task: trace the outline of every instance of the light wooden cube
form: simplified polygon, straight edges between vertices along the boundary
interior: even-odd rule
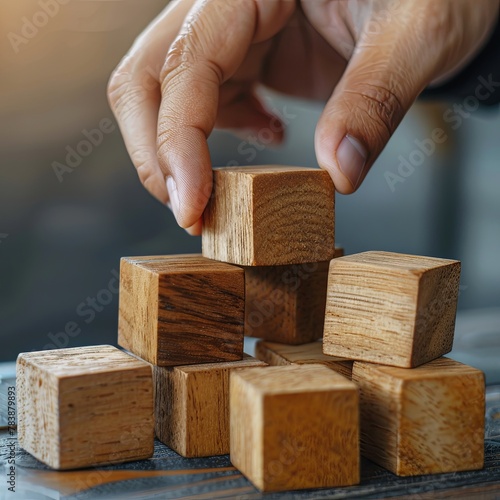
[[[482,469],[484,458],[484,435],[485,401],[484,374],[480,371],[447,358],[440,358],[414,369],[383,366],[361,362],[354,362],[353,379],[360,387],[361,423],[361,447],[363,455],[394,473],[403,476]]]
[[[229,376],[231,372],[242,368],[261,367],[267,364],[244,354],[244,359],[240,361],[208,364],[182,366],[170,368],[160,367],[153,367],[155,392],[155,426],[158,439],[184,457],[199,457],[229,454]]]
[[[358,390],[355,384],[337,373],[323,366],[281,366],[238,371],[231,374],[230,391],[230,460],[255,486],[264,491],[277,491],[350,485],[359,483],[359,411]]]
[[[203,215],[202,250],[204,256],[221,261],[248,266],[283,265],[327,261],[334,258],[334,184],[325,170],[271,165],[271,166],[214,169],[214,191]]]
[[[255,353],[256,357],[270,365],[275,366],[318,364],[323,365],[350,379],[352,378],[352,371],[353,361],[324,354],[322,350],[322,342],[318,341],[296,346],[269,342],[265,341],[258,341],[255,347]]]
[[[243,355],[244,307],[244,272],[241,268],[203,258],[199,255],[174,255],[168,256],[125,258],[121,259],[118,337],[118,344],[154,365],[169,366],[241,360]]]
[[[452,347],[459,287],[460,265],[458,261],[383,252],[366,252],[332,260],[330,264],[323,344],[324,353],[340,357],[409,368],[418,366],[449,352]]]
[[[18,437],[20,446],[39,460],[55,469],[69,469],[148,458],[153,455],[154,437],[152,371],[149,365],[111,346],[105,345],[25,353],[20,354],[17,361],[17,387]]]

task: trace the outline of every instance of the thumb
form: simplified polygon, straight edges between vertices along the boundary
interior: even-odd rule
[[[338,192],[345,194],[353,193],[359,186],[374,162],[386,145],[404,116],[418,96],[432,78],[433,68],[429,61],[418,55],[419,38],[409,36],[402,25],[382,31],[383,33],[363,37],[357,45],[347,68],[327,104],[317,125],[315,137],[315,148],[319,165],[330,173]]]

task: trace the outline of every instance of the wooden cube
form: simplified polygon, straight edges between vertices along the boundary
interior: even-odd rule
[[[325,355],[322,350],[322,342],[318,341],[298,346],[267,342],[268,341],[260,341],[256,344],[255,351],[256,357],[270,365],[275,366],[318,364],[323,365],[350,379],[352,376],[352,371],[353,361],[347,360],[343,358],[337,358],[333,356]]]
[[[244,354],[244,359],[240,361],[221,363],[182,366],[170,368],[153,367],[155,392],[155,426],[158,439],[184,457],[199,457],[229,454],[229,373],[242,368],[261,367],[267,364],[263,362]]]
[[[237,371],[231,374],[230,389],[230,460],[255,486],[264,491],[277,491],[350,485],[359,483],[359,452],[358,389],[354,383],[324,366],[309,365],[305,366],[280,366]]]
[[[245,268],[245,292],[246,296],[245,315],[245,335],[287,344],[305,344],[321,338],[323,333],[329,262],[322,262],[287,266],[261,266]]]
[[[332,260],[330,264],[323,345],[324,353],[347,358],[409,368],[418,366],[451,351],[453,341],[461,264],[457,261],[384,252],[366,252]]]
[[[450,472],[479,469],[483,467],[484,451],[485,390],[483,372],[447,358],[440,358],[414,369],[383,366],[361,362],[354,362],[353,379],[360,387],[361,425],[361,447],[363,455],[394,473],[401,476]]]
[[[214,191],[203,215],[202,250],[204,256],[221,261],[248,266],[284,265],[326,261],[334,258],[334,186],[328,172],[319,169],[279,166],[269,166],[214,169]]]
[[[337,258],[345,256],[345,251],[343,247],[337,246],[335,249],[334,259],[335,258]]]
[[[329,262],[299,264],[284,266],[245,266],[245,335],[275,342],[294,345],[306,344],[322,337],[323,333]],[[344,252],[342,248],[335,248],[335,257],[342,256]]]
[[[244,272],[241,268],[203,258],[199,255],[174,255],[168,256],[125,258],[121,259],[118,340],[118,344],[154,365],[167,366],[241,360],[243,354],[244,302]]]
[[[69,469],[148,458],[153,454],[154,436],[152,371],[149,365],[111,346],[95,346],[25,353],[20,354],[17,361],[17,385],[18,437],[20,446],[44,463],[55,469]]]

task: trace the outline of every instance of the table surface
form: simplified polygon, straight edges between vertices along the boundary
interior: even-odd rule
[[[3,468],[0,473],[0,499],[28,500],[51,499],[78,500],[103,499],[137,500],[156,499],[261,499],[334,499],[349,498],[362,499],[389,498],[422,499],[437,498],[462,499],[500,499],[500,385],[487,388],[485,459],[485,468],[478,471],[400,478],[367,460],[362,460],[361,473],[361,484],[357,486],[322,490],[310,490],[263,495],[231,465],[228,456],[193,459],[183,458],[159,442],[155,442],[155,451],[152,459],[82,470],[58,472],[48,468],[18,447],[15,433],[6,429],[0,431],[0,460]],[[7,490],[7,461],[15,451],[16,494],[10,494]],[[6,398],[1,396],[13,381],[5,378],[0,381],[0,414],[5,415],[5,407],[1,407]]]

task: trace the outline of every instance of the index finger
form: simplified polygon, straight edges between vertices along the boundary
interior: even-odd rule
[[[197,2],[187,17],[179,35],[170,48],[161,74],[162,98],[158,123],[158,156],[161,168],[166,178],[172,207],[178,223],[183,227],[189,227],[199,219],[206,205],[212,189],[212,171],[207,139],[214,126],[217,114],[220,86],[235,73],[243,61],[251,44],[263,41],[275,35],[285,25],[295,8],[295,0],[278,0],[271,2],[267,0],[204,0]]]

